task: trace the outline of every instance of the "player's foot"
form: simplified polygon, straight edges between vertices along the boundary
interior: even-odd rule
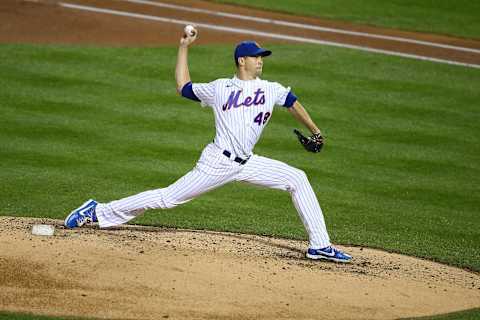
[[[87,223],[97,222],[98,221],[95,213],[95,209],[98,203],[94,200],[90,199],[84,203],[79,207],[70,213],[66,218],[64,224],[68,228],[73,228],[80,227]]]
[[[337,249],[332,246],[328,246],[328,247],[320,249],[313,249],[309,248],[306,254],[306,257],[312,259],[316,260],[319,259],[324,259],[337,262],[344,263],[350,262],[352,258],[351,256]]]

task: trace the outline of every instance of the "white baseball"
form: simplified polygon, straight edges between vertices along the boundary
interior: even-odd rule
[[[195,27],[192,25],[186,25],[184,29],[184,31],[187,36],[191,36],[191,37],[195,36],[196,32]]]

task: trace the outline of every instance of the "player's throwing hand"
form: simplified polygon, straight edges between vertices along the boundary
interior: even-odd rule
[[[188,46],[195,41],[198,35],[198,31],[196,27],[192,25],[188,25],[186,26],[185,26],[183,35],[181,39],[180,40],[180,44],[183,46]]]

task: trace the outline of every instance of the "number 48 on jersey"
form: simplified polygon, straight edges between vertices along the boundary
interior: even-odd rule
[[[271,114],[269,113],[271,112],[265,112],[265,114],[262,112],[261,112],[255,117],[254,122],[255,123],[257,123],[259,125],[265,124],[268,120]]]

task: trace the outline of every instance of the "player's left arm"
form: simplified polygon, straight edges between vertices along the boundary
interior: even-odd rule
[[[288,108],[288,110],[294,117],[298,121],[304,125],[312,134],[317,134],[321,135],[321,132],[312,119],[301,103],[296,100],[291,107]]]

